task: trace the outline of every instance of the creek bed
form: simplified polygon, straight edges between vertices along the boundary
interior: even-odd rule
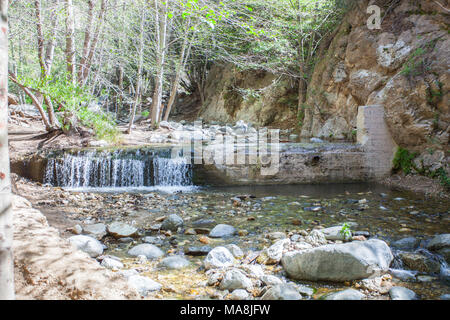
[[[370,236],[385,240],[388,244],[401,238],[412,237],[425,241],[437,234],[448,233],[450,229],[449,201],[423,198],[411,193],[392,191],[378,184],[327,184],[329,185],[268,186],[205,188],[190,189],[191,192],[165,193],[141,190],[127,190],[136,196],[152,197],[156,194],[167,201],[158,206],[151,208],[144,206],[135,208],[135,211],[121,217],[122,221],[139,224],[148,214],[148,210],[159,216],[175,213],[179,215],[185,220],[185,229],[192,228],[192,222],[201,219],[215,220],[209,228],[220,223],[228,224],[235,227],[241,234],[225,239],[208,239],[208,245],[212,247],[233,243],[237,245],[245,251],[258,251],[272,244],[266,236],[274,232],[296,233],[301,230],[308,230],[322,226],[329,227],[350,222],[352,231],[369,231]],[[180,291],[175,289],[173,293],[165,293],[164,298],[207,298],[213,294],[201,286],[201,281],[207,281],[201,268],[203,257],[189,257],[193,267],[183,271],[163,271],[156,268],[157,262],[148,262],[146,275],[160,281],[164,279],[186,289]],[[447,284],[439,279],[439,275],[421,273],[421,281],[400,283],[413,290],[423,299],[433,299],[450,292]],[[206,245],[199,241],[200,235],[187,235],[181,232],[164,237],[158,246],[166,252],[183,255],[186,247]],[[127,255],[128,248],[136,244],[120,244],[112,239],[106,239],[109,250],[105,253],[125,258],[127,267],[136,267],[136,261]],[[317,289],[315,297],[334,289],[344,288],[343,284],[301,282]],[[149,230],[148,224],[140,226],[145,230],[145,236],[159,236],[160,232]],[[276,267],[269,270],[277,275],[284,276],[283,268]],[[122,194],[109,189],[108,196],[118,196]]]

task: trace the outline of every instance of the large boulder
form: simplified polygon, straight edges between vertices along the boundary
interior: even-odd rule
[[[408,269],[428,273],[439,273],[440,269],[440,264],[438,260],[433,257],[422,254],[418,252],[413,253],[407,252],[403,252],[399,254],[399,256],[403,263]]]
[[[319,280],[332,281],[349,281],[363,279],[373,276],[378,276],[387,272],[390,264],[393,260],[393,256],[389,247],[384,241],[376,239],[340,244],[327,245],[312,249],[300,251],[295,251],[284,254],[281,262],[289,277],[300,280],[310,280],[315,281]]]
[[[100,256],[103,252],[103,245],[97,240],[91,237],[82,235],[77,235],[69,238],[68,239],[69,242],[80,250],[84,251],[92,257],[94,258]]]

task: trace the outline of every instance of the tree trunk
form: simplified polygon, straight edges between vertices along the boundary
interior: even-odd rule
[[[13,238],[13,221],[11,197],[11,190],[9,160],[8,145],[8,129],[7,125],[8,117],[8,30],[7,14],[8,10],[8,0],[0,0],[0,300],[11,300],[15,299],[14,282],[13,254],[12,250]]]
[[[129,134],[131,133],[133,124],[135,119],[136,109],[138,104],[141,99],[142,75],[143,60],[144,44],[144,31],[145,15],[144,10],[142,10],[140,28],[140,34],[139,53],[138,72],[137,76],[136,89],[135,101],[134,101],[132,109],[128,128],[125,133]]]
[[[88,18],[86,27],[85,31],[85,35],[82,53],[82,55],[79,67],[78,76],[78,81],[80,85],[83,81],[83,76],[85,71],[89,49],[91,41],[91,30],[93,21],[94,11],[94,1],[92,0],[88,0]]]
[[[158,124],[160,117],[161,108],[162,100],[162,96],[164,73],[164,67],[166,50],[167,22],[167,17],[168,1],[162,4],[166,5],[160,10],[158,4],[159,0],[155,0],[155,27],[157,35],[156,40],[157,38],[157,74],[155,80],[155,88],[153,96],[152,107],[152,115],[151,120],[152,124],[152,128],[156,128]]]
[[[81,73],[81,77],[79,82],[81,86],[85,86],[89,74],[92,62],[96,49],[99,38],[100,31],[102,27],[106,10],[106,0],[102,0],[101,5],[100,11],[98,16],[98,20],[92,41],[88,52],[83,66],[83,72]]]
[[[306,101],[306,97],[307,83],[305,79],[301,78],[298,81],[299,88],[298,91],[298,95],[299,97],[298,102],[298,106],[299,110],[305,102]]]
[[[39,99],[39,98],[34,95],[29,88],[26,87],[19,83],[15,77],[13,73],[9,73],[9,79],[19,86],[25,93],[25,94],[29,96],[33,103],[36,107],[41,115],[43,123],[46,128],[47,131],[51,131],[52,129],[50,124],[47,118],[44,110],[42,106],[42,103]]]
[[[66,60],[68,76],[68,82],[75,84],[75,57],[74,34],[74,23],[73,4],[72,0],[65,0],[66,6]]]
[[[54,7],[52,11],[51,9],[51,13],[50,17],[52,30],[52,35],[51,39],[50,39],[46,49],[45,62],[47,73],[48,76],[49,74],[50,76],[53,63],[54,53],[56,45],[57,25],[57,15],[56,13],[58,9],[59,4],[59,0],[53,0],[53,3]]]
[[[50,74],[50,69],[52,64],[53,56],[54,52],[55,40],[51,40],[47,49],[45,49],[45,40],[43,32],[43,22],[41,13],[42,9],[41,0],[35,0],[36,27],[37,32],[38,52],[38,57],[41,69],[41,77],[44,81]],[[53,109],[53,105],[50,98],[44,95],[44,100],[48,107],[48,118],[50,127],[54,127],[56,123],[56,118]],[[55,15],[52,15],[52,24],[54,28],[56,24]]]
[[[168,119],[177,95],[179,85],[181,77],[181,74],[184,69],[190,54],[192,42],[188,44],[189,39],[187,34],[185,34],[182,47],[181,52],[176,71],[176,75],[173,83],[166,110],[164,117],[164,121],[167,121]]]

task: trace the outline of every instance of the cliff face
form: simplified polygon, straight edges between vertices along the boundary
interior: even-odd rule
[[[400,146],[410,149],[423,150],[429,146],[442,149],[449,143],[450,127],[449,93],[450,79],[450,45],[448,0],[380,0],[376,1],[358,0],[355,8],[349,12],[330,40],[321,51],[307,91],[307,98],[300,111],[297,120],[298,90],[295,81],[261,71],[241,72],[231,65],[213,67],[208,76],[205,101],[198,115],[208,121],[233,122],[239,120],[250,121],[258,125],[266,125],[296,127],[300,121],[302,136],[338,139],[350,139],[356,136],[356,120],[359,106],[378,104],[384,105],[389,128],[396,143]],[[380,30],[369,30],[367,26],[369,16],[366,12],[370,4],[376,4],[381,8],[382,23]]]
[[[422,149],[428,145],[444,146],[449,144],[450,122],[449,102],[450,70],[449,12],[434,1],[399,0],[401,1],[371,1],[382,8],[382,18],[385,13],[380,30],[368,30],[366,23],[369,16],[366,12],[369,1],[358,1],[357,7],[347,15],[327,49],[323,51],[314,71],[307,93],[307,100],[303,107],[304,118],[301,136],[308,137],[312,136],[340,138],[354,135],[358,106],[377,104],[381,104],[385,107],[387,123],[395,141],[400,146],[415,149]],[[439,1],[443,6],[448,8],[448,1]]]
[[[233,122],[240,120],[263,126],[277,125],[281,126],[295,126],[295,122],[298,99],[297,89],[295,87],[295,83],[284,77],[278,77],[270,73],[262,71],[239,71],[232,65],[228,64],[223,66],[217,65],[213,66],[209,73],[205,90],[205,102],[200,111],[199,116],[208,121]]]

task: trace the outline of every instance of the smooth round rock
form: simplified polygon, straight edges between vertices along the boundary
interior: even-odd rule
[[[118,238],[122,238],[131,237],[135,236],[138,230],[134,227],[124,223],[120,222],[114,222],[108,226],[108,233],[112,235],[113,237]]]
[[[87,253],[88,254],[92,257],[94,258],[100,256],[103,252],[104,249],[102,244],[96,239],[93,238],[89,236],[81,235],[77,235],[69,238],[68,239],[69,242],[80,250]]]
[[[265,294],[262,296],[261,300],[301,300],[302,298],[301,294],[299,293],[295,287],[295,286],[288,284],[279,284],[274,286],[267,290]]]
[[[161,226],[161,229],[164,230],[169,230],[175,232],[179,229],[178,228],[183,226],[184,224],[184,222],[182,218],[175,214],[173,214],[164,220]]]
[[[120,269],[124,267],[123,263],[115,259],[110,258],[106,258],[102,260],[101,265],[102,266],[106,268],[115,270]]]
[[[349,289],[337,292],[326,295],[324,299],[327,300],[362,300],[365,296],[365,295],[358,291],[354,289]]]
[[[220,287],[221,290],[227,290],[231,291],[237,289],[249,289],[252,287],[252,283],[250,279],[246,276],[245,276],[243,272],[237,269],[232,269],[234,270],[227,271],[224,276],[221,282]]]
[[[99,240],[105,236],[107,232],[106,227],[106,225],[101,223],[97,223],[99,224],[86,225],[83,229],[84,233],[93,237],[94,237]]]
[[[230,295],[230,300],[245,300],[249,298],[249,294],[246,290],[242,289],[235,289]]]
[[[238,232],[237,231],[233,226],[224,224],[220,224],[216,226],[210,231],[209,236],[212,238],[223,238],[230,237],[236,234]]]
[[[162,268],[171,269],[182,269],[189,266],[190,262],[186,259],[180,256],[170,256],[172,257],[167,257],[162,260],[159,264],[158,266]]]
[[[151,244],[141,244],[134,247],[128,251],[128,254],[132,256],[138,256],[143,255],[148,259],[156,259],[161,257],[165,254],[162,250],[155,246]]]
[[[162,285],[155,281],[147,277],[142,276],[138,275],[133,275],[128,278],[128,284],[132,287],[136,289],[142,296],[147,296],[149,292],[155,291],[159,291],[162,287]]]
[[[186,255],[195,256],[205,256],[213,249],[209,246],[202,246],[200,247],[189,247],[185,249],[185,253]]]
[[[233,256],[227,248],[223,247],[217,247],[215,248],[209,252],[204,261],[204,265],[207,270],[209,269],[220,268],[224,268],[232,266],[235,262],[234,256]]]
[[[408,250],[412,250],[418,247],[420,242],[420,240],[414,237],[407,237],[409,238],[404,238],[391,243],[391,246],[399,249]]]
[[[392,300],[413,300],[417,298],[415,292],[407,288],[396,286],[398,287],[392,287],[389,292],[389,294]]]

